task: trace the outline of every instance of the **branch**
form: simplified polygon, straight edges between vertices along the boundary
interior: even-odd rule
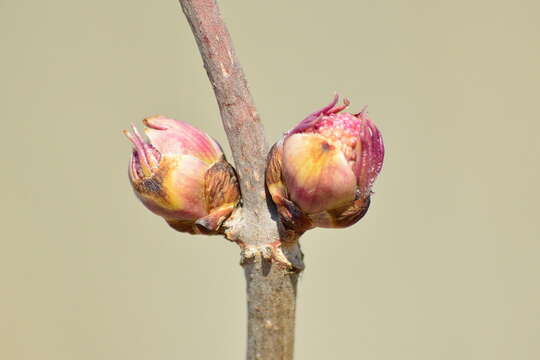
[[[213,87],[223,123],[231,148],[241,188],[243,205],[227,221],[227,237],[239,243],[243,249],[242,258],[247,285],[248,323],[247,359],[288,360],[293,358],[295,307],[298,272],[303,269],[302,254],[295,234],[285,233],[278,219],[271,200],[267,199],[265,188],[265,169],[268,149],[262,125],[256,110],[242,69],[234,51],[229,33],[220,15],[216,2],[212,0],[179,0],[190,25],[201,54],[207,74]]]
[[[264,189],[264,177],[259,175],[264,173],[268,149],[263,128],[258,115],[241,66],[236,56],[229,33],[220,15],[218,7],[214,0],[179,0],[190,25],[202,57],[207,74],[213,87],[224,127],[231,147],[236,169],[239,175],[244,209],[255,210],[266,208],[265,194],[255,190]]]

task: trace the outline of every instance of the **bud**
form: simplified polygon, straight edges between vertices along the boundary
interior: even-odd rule
[[[145,133],[149,140],[147,143],[132,124],[133,134],[124,129],[124,133],[134,146],[133,152],[129,166],[129,177],[136,195],[148,209],[165,219],[169,225],[179,231],[193,233],[217,233],[222,223],[231,213],[239,201],[240,194],[235,171],[227,161],[218,143],[205,133],[186,123],[160,116],[156,116],[142,120],[146,126]]]
[[[300,233],[313,227],[341,228],[352,225],[365,215],[369,206],[373,183],[382,168],[384,149],[381,133],[367,116],[365,109],[359,113],[353,114],[341,112],[349,106],[349,100],[344,99],[343,105],[337,107],[338,95],[329,105],[311,114],[285,135],[270,151],[266,173],[266,184],[285,226]]]

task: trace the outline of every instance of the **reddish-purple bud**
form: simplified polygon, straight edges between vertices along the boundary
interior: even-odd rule
[[[217,233],[222,223],[231,213],[240,199],[239,189],[235,172],[231,165],[227,162],[218,143],[205,133],[186,123],[160,116],[156,116],[142,120],[146,126],[145,133],[149,140],[147,141],[140,135],[135,126],[132,127],[133,132],[123,131],[134,147],[129,167],[129,177],[136,195],[146,207],[166,220],[169,225],[179,231],[194,233]]]
[[[382,167],[384,155],[384,146],[380,132],[364,110],[356,114],[341,112],[349,106],[349,100],[344,99],[343,105],[337,106],[337,94],[330,104],[310,115],[291,130],[271,149],[266,175],[267,186],[285,225],[300,232],[313,227],[347,227],[357,222],[366,212],[369,206],[372,186]]]

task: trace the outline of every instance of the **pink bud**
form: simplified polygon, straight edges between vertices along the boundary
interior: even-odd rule
[[[381,134],[364,110],[356,114],[341,112],[349,106],[349,100],[344,99],[343,105],[337,107],[338,95],[329,105],[313,113],[288,132],[271,150],[266,176],[267,185],[283,221],[289,227],[301,232],[312,227],[345,227],[356,223],[366,212],[369,206],[372,186],[382,167],[384,155],[384,148]]]
[[[226,160],[218,143],[205,133],[186,123],[160,116],[143,119],[148,142],[140,135],[135,126],[132,126],[133,133],[124,130],[124,133],[132,143],[134,147],[129,167],[129,176],[136,195],[146,207],[156,214],[162,217],[176,230],[194,233],[216,233],[222,223],[231,213],[239,201],[240,195],[235,172],[231,165]]]

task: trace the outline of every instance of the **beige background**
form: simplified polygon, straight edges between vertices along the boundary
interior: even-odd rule
[[[221,0],[221,5],[271,141],[307,114],[329,101],[335,90],[350,97],[356,111],[366,104],[383,133],[388,154],[367,218],[347,230],[314,230],[302,238],[307,267],[299,285],[296,359],[454,360],[540,359],[539,115],[540,53],[539,5],[538,1],[285,1]],[[244,283],[237,247],[219,238],[192,237],[176,233],[138,204],[128,184],[126,169],[130,147],[119,131],[146,116],[158,113],[189,121],[212,134],[227,148],[214,99],[189,29],[176,1],[54,1],[0,0],[2,150],[2,218],[0,264],[0,358],[8,360],[65,360],[242,359],[245,345]]]

